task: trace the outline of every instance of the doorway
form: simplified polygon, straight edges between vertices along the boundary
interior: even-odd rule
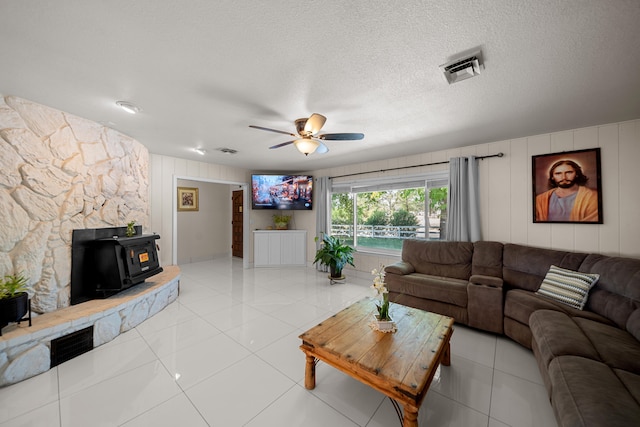
[[[232,256],[242,258],[243,256],[243,190],[236,190],[232,192]]]
[[[200,183],[220,184],[226,188],[226,194],[216,198],[214,200],[223,201],[221,209],[226,209],[223,214],[225,219],[219,225],[219,231],[226,233],[226,239],[224,245],[226,256],[230,256],[229,249],[232,244],[233,227],[231,226],[232,220],[231,213],[228,207],[232,206],[232,199],[233,191],[238,188],[243,190],[243,197],[247,196],[247,184],[243,182],[220,180],[189,176],[173,175],[173,195],[177,194],[178,182],[182,180],[193,181]],[[178,247],[180,246],[183,238],[189,238],[183,229],[178,226],[177,198],[174,195],[173,199],[172,230],[171,249],[170,247],[171,261],[166,262],[175,265],[179,265]],[[247,235],[248,228],[243,228],[242,252],[248,251],[250,247],[249,235]],[[242,267],[246,269],[250,268],[249,263],[249,253],[242,253]],[[243,223],[250,223],[250,210],[243,209]],[[213,227],[210,217],[209,218],[205,227]],[[199,202],[202,211],[204,201],[201,196]],[[200,187],[200,184],[194,184],[193,187]],[[243,205],[246,205],[247,201],[243,201]],[[200,234],[195,237],[199,238]]]

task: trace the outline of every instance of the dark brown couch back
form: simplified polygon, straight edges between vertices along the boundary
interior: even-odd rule
[[[600,279],[589,293],[586,308],[608,318],[622,328],[628,327],[627,323],[632,313],[640,307],[640,260],[636,259],[617,257],[612,257],[596,254],[589,254],[579,267],[579,271],[586,273],[595,273],[600,275]]]
[[[551,265],[555,265],[562,268],[573,270],[578,270],[582,262],[586,258],[587,254],[538,248],[527,246],[512,244],[505,244],[503,254],[503,278],[504,282],[508,287],[524,289],[530,291],[537,291]]]
[[[474,242],[474,247],[472,263],[472,275],[482,275],[502,278],[503,262],[503,244],[499,242],[482,241]]]
[[[470,279],[473,250],[473,243],[464,242],[429,241],[413,239],[408,239],[403,241],[402,260],[413,265],[417,273],[467,280]]]
[[[417,273],[468,280],[471,275],[484,275],[502,278],[506,289],[522,289],[533,292],[537,291],[551,265],[555,265],[562,268],[601,275],[599,281],[590,292],[585,309],[607,318],[623,329],[627,330],[640,340],[640,259],[625,258],[539,248],[514,244],[504,244],[497,242],[454,242],[408,239],[403,242],[402,260],[413,265]]]

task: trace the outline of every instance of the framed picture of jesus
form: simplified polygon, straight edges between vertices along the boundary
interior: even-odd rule
[[[601,173],[600,148],[589,149],[532,156],[533,210],[533,223],[582,223],[603,224]]]

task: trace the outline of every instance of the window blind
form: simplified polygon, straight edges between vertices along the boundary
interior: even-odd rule
[[[361,193],[377,191],[381,191],[396,190],[412,188],[425,188],[429,189],[446,186],[448,185],[448,174],[445,172],[426,176],[410,177],[406,176],[402,177],[393,177],[354,181],[348,181],[336,182],[332,179],[332,193]]]

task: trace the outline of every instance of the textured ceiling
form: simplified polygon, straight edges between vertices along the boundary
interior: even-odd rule
[[[640,118],[640,2],[636,0],[481,0],[417,1],[276,0],[271,2],[214,0],[118,0],[6,1],[0,2],[0,94],[18,96],[103,123],[137,139],[153,153],[262,170],[301,171],[476,144],[631,119]],[[293,138],[248,128],[250,124],[294,132],[294,120],[315,112],[327,116],[324,132],[364,132],[364,141],[328,141],[329,153],[304,156],[290,146],[270,151],[268,147]],[[448,86],[438,67],[459,53],[482,47],[486,68],[480,76]],[[144,110],[133,117],[116,108],[116,100],[132,101]],[[214,149],[225,146],[239,151],[236,155],[225,155]],[[192,151],[197,145],[209,150],[203,157]]]

